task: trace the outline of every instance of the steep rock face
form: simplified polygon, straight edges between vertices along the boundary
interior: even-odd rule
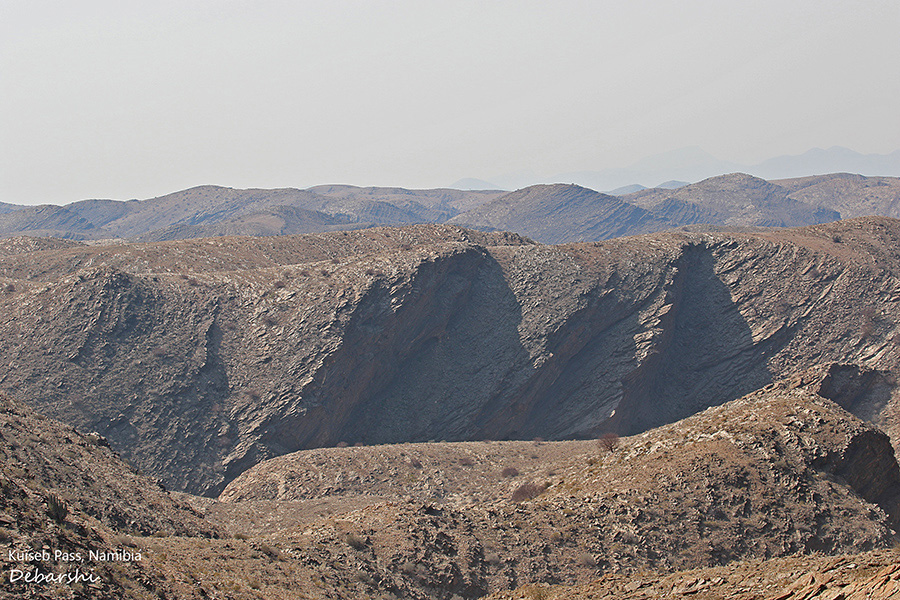
[[[592,244],[543,247],[507,234],[484,234],[442,225],[265,239],[224,238],[154,244],[64,248],[11,255],[0,259],[0,273],[13,287],[2,294],[0,388],[85,431],[98,431],[143,470],[161,477],[172,487],[213,494],[245,469],[263,459],[304,448],[358,442],[595,437],[610,429],[626,435],[668,423],[750,392],[782,376],[826,361],[841,361],[884,372],[869,391],[844,404],[897,435],[899,409],[893,383],[899,358],[900,224],[890,219],[863,220],[774,233],[740,234],[671,233]]]

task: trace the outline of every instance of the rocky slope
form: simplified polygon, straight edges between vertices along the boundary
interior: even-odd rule
[[[804,203],[823,207],[838,211],[844,219],[862,216],[878,215],[900,218],[900,177],[867,177],[844,173],[817,176],[773,181],[772,183],[790,191],[790,197]]]
[[[634,574],[605,574],[592,583],[575,586],[558,586],[527,584],[515,590],[495,592],[487,600],[653,600],[661,598],[695,598],[699,600],[836,600],[894,600],[900,596],[900,551],[883,551],[856,555],[796,557],[745,561],[724,567],[702,568],[663,574],[652,573]]]
[[[139,468],[161,478],[172,488],[212,494],[256,462],[303,448],[416,441],[595,437],[608,430],[634,434],[738,397],[781,376],[826,361],[850,362],[881,374],[850,408],[897,435],[898,405],[893,382],[896,377],[900,222],[872,218],[802,229],[752,234],[678,233],[549,248],[506,234],[483,234],[445,225],[273,238],[224,238],[140,245],[81,246],[0,256],[0,351],[7,360],[0,367],[0,389],[86,431],[98,431]]]
[[[450,222],[465,226],[496,230],[516,231],[543,243],[553,244],[568,241],[591,241],[661,230],[688,223],[670,222],[658,217],[650,212],[614,197],[575,185],[555,184],[533,186],[503,195],[484,205],[452,218]]]
[[[866,375],[847,366],[813,369],[685,420],[629,438],[597,442],[475,442],[319,449],[264,462],[240,476],[217,501],[171,495],[120,462],[96,435],[83,436],[6,398],[0,409],[0,451],[4,456],[0,493],[0,537],[15,552],[1,556],[0,598],[195,598],[468,599],[494,593],[496,598],[658,597],[663,594],[756,598],[779,592],[792,599],[836,592],[887,595],[896,581],[896,555],[881,549],[891,544],[900,512],[900,470],[886,435],[814,392],[825,388],[846,398],[865,385]],[[97,576],[93,582],[27,583],[12,580],[13,569],[61,574],[80,572]],[[53,497],[61,497],[69,511],[61,515],[51,507]],[[92,557],[91,551],[128,553],[125,558]],[[55,557],[57,551],[84,558]]]
[[[122,598],[129,588],[146,590],[154,587],[140,559],[117,561],[91,557],[90,552],[138,552],[129,535],[176,535],[206,538],[217,535],[216,530],[182,499],[173,497],[154,480],[142,476],[116,456],[103,438],[96,434],[80,435],[70,427],[46,418],[8,398],[0,396],[0,456],[3,460],[0,475],[0,543],[4,547],[0,559],[0,598],[69,598],[80,592],[80,597],[103,598]],[[75,570],[95,576],[96,580],[41,585],[14,579],[13,568],[20,571],[77,575]]]
[[[329,584],[355,579],[360,584],[341,593],[365,597],[387,592],[410,598],[472,597],[525,584],[592,585],[603,573],[641,573],[645,579],[684,569],[729,565],[736,570],[735,562],[820,553],[831,554],[869,550],[891,544],[900,512],[900,471],[887,436],[797,382],[783,382],[672,425],[619,441],[611,450],[563,443],[537,443],[533,448],[547,470],[539,480],[521,473],[515,486],[507,486],[495,472],[495,482],[448,476],[459,487],[448,497],[421,501],[419,477],[390,477],[393,485],[409,488],[350,511],[310,519],[304,526],[268,530],[286,552],[325,569],[335,579],[324,578]],[[305,452],[258,465],[238,478],[221,497],[223,504],[262,506],[261,500],[296,499],[298,494],[310,502],[326,490],[311,491],[308,481],[337,473]],[[397,449],[349,448],[318,451],[318,456],[355,471],[361,486],[399,466]],[[465,453],[474,463],[461,467],[477,474],[491,458],[507,453],[506,462],[514,460],[523,447],[471,443],[443,445],[447,455],[439,458],[436,447],[423,449],[432,464],[443,461],[446,476],[458,453]],[[331,487],[332,496],[358,494],[352,484],[342,489]],[[530,481],[535,491],[517,496],[517,490]],[[404,447],[407,458],[417,456],[418,445]],[[383,494],[388,490],[375,484],[371,489]]]
[[[651,211],[667,202],[678,202],[707,212],[712,218],[703,222],[717,225],[740,226],[767,226],[784,227],[819,224],[838,220],[842,216],[839,211],[824,207],[821,202],[810,202],[811,198],[800,193],[792,194],[790,189],[746,174],[736,173],[711,178],[673,190],[654,188],[623,196],[622,199]],[[847,194],[845,200],[848,204],[858,202],[858,197]],[[824,193],[818,200],[826,200]],[[797,186],[798,193],[804,188]]]

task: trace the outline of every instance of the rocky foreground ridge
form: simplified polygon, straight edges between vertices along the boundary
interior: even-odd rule
[[[896,587],[896,529],[900,514],[900,471],[887,435],[816,393],[822,380],[808,372],[661,428],[602,444],[592,441],[473,442],[317,449],[266,461],[235,479],[218,501],[168,493],[124,465],[95,437],[81,435],[6,399],[3,404],[0,449],[6,459],[0,497],[0,534],[5,545],[17,552],[125,550],[128,560],[89,559],[83,562],[3,555],[0,598],[358,598],[469,599],[495,594],[494,598],[723,597],[764,598],[836,597],[835,592],[871,593],[881,599]],[[26,585],[10,581],[11,568],[64,574],[76,566],[99,577],[95,583]],[[51,509],[50,494],[64,495],[68,513],[60,516]]]
[[[427,225],[275,238],[215,238],[162,243],[98,245],[8,239],[0,249],[0,390],[86,432],[97,431],[140,470],[162,479],[167,487],[214,496],[242,472],[263,460],[305,448],[418,441],[595,438],[609,430],[625,436],[668,423],[741,396],[789,374],[829,361],[852,364],[867,375],[842,392],[839,371],[832,378],[836,401],[900,439],[895,384],[900,355],[900,222],[885,218],[865,218],[812,227],[750,233],[674,232],[597,243],[544,246],[511,234],[481,233],[456,227]]]

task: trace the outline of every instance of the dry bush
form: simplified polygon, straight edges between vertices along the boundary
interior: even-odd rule
[[[506,478],[510,478],[518,476],[520,473],[517,468],[513,467],[505,467],[501,472],[501,477]]]
[[[605,434],[598,439],[598,444],[600,448],[608,452],[613,452],[618,446],[620,442],[619,436],[614,433],[609,432]]]
[[[474,466],[475,462],[472,458],[468,457],[461,457],[463,458],[459,458],[458,463],[462,466]]]
[[[531,482],[523,484],[516,488],[511,497],[512,501],[517,503],[532,499],[538,496],[546,490],[546,485],[538,484]]]
[[[360,536],[353,533],[347,533],[344,538],[344,540],[348,545],[357,550],[362,550],[367,546],[368,540],[364,536]]]
[[[64,500],[54,493],[49,493],[47,499],[48,515],[57,523],[62,524],[65,520],[69,511],[68,507]]]
[[[280,279],[279,280],[275,280],[273,283],[273,287],[276,289],[281,289],[286,287],[286,282]]]

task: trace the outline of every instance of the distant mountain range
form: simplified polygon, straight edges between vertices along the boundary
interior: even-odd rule
[[[543,243],[595,241],[689,226],[744,227],[770,226],[787,227],[819,224],[857,216],[877,215],[900,218],[900,177],[871,177],[841,173],[770,181],[744,173],[731,173],[688,184],[673,179],[656,188],[632,186],[607,194],[574,184],[534,185],[514,191],[439,189],[424,190],[328,185],[305,189],[238,189],[214,186],[202,186],[147,200],[85,200],[62,206],[50,205],[34,206],[0,205],[0,237],[32,236],[84,240],[119,239],[144,242],[230,235],[264,236],[362,229],[374,226],[426,223],[449,223],[488,231],[509,230]]]
[[[719,175],[735,172],[742,172],[766,179],[780,179],[843,172],[874,176],[900,176],[900,150],[887,154],[862,154],[846,148],[837,146],[827,149],[812,149],[800,155],[783,155],[752,165],[723,161],[698,147],[687,147],[648,157],[626,167],[591,171],[565,172],[546,177],[520,173],[490,178],[493,184],[479,180],[460,180],[460,184],[477,181],[479,186],[460,189],[516,189],[542,183],[572,183],[598,190],[615,190],[628,186],[639,185],[643,187],[667,187],[662,183],[670,180],[694,182]]]

